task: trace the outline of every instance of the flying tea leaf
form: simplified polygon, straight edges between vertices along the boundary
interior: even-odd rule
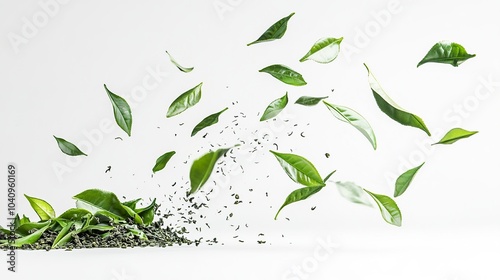
[[[295,13],[291,13],[290,15],[281,19],[268,28],[258,39],[252,42],[247,44],[247,46],[253,45],[253,44],[271,41],[282,38],[284,35],[287,29],[287,25],[289,20]]]

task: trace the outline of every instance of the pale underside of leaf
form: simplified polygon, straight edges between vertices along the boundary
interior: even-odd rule
[[[166,52],[169,57],[171,62],[181,71],[185,73],[187,73],[191,72],[194,68],[195,67],[184,67],[182,66],[178,63],[175,60],[172,56],[167,50]]]
[[[300,62],[303,62],[307,60],[312,60],[319,63],[328,63],[333,61],[338,55],[340,51],[340,44],[344,38],[323,38],[317,41],[312,47],[309,52],[300,59]]]
[[[333,104],[323,101],[323,102],[334,116],[341,121],[349,123],[364,135],[372,145],[372,146],[375,151],[377,147],[376,138],[374,132],[372,128],[366,119],[354,110],[347,107],[342,106]]]
[[[364,205],[369,207],[373,207],[368,196],[364,190],[363,189],[363,188],[352,182],[342,182],[339,181],[335,182],[338,190],[342,197],[343,197],[349,201],[358,204]]]

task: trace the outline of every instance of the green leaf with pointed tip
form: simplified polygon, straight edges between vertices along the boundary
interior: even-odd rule
[[[343,106],[331,104],[325,101],[323,102],[333,115],[338,119],[344,122],[346,122],[352,125],[366,137],[372,145],[375,151],[377,147],[376,138],[374,132],[372,128],[366,119],[358,113],[352,109]]]
[[[303,62],[307,60],[311,60],[315,61],[319,63],[329,63],[333,61],[338,55],[340,51],[340,44],[344,38],[342,37],[340,38],[323,38],[317,41],[311,48],[308,53],[301,58],[299,62]]]
[[[219,149],[215,151],[211,151],[207,153],[198,159],[194,161],[191,167],[190,172],[190,179],[191,189],[188,195],[190,195],[198,191],[207,181],[212,173],[216,163],[219,159],[221,157],[232,148],[222,148],[224,149]]]
[[[16,228],[15,233],[16,233],[22,236],[26,236],[29,235],[32,230],[37,229],[37,230],[42,228],[52,223],[48,219],[47,221],[34,223],[34,222],[25,223]]]
[[[164,154],[157,159],[155,165],[152,170],[153,172],[154,173],[155,173],[163,169],[172,157],[177,152],[173,151],[171,151]]]
[[[326,183],[330,178],[336,171],[335,169],[334,171],[333,171],[326,176],[323,180],[325,184],[326,184]]]
[[[442,144],[451,144],[461,139],[467,138],[479,132],[477,131],[468,131],[464,129],[460,128],[453,128],[445,134],[445,135],[440,141],[433,144],[431,145]]]
[[[53,249],[62,246],[68,242],[72,237],[72,232],[69,232],[72,227],[73,227],[74,223],[75,222],[69,222],[64,226],[58,234],[56,238],[53,243],[52,247],[51,248]]]
[[[219,122],[219,116],[228,109],[227,107],[222,110],[216,113],[210,115],[205,118],[195,126],[193,130],[192,129],[191,137],[195,135],[200,131],[205,128],[213,125]]]
[[[373,94],[379,108],[388,116],[399,123],[403,125],[410,126],[420,129],[427,133],[427,135],[431,135],[423,120],[418,116],[408,112],[395,103],[385,92],[380,85],[366,64],[364,65],[368,71],[369,83]]]
[[[337,188],[342,197],[343,197],[349,201],[357,204],[361,204],[370,207],[372,207],[372,203],[370,202],[369,198],[362,188],[356,184],[352,182],[342,182],[338,181],[340,182],[336,182]]]
[[[284,35],[287,29],[287,25],[289,20],[295,13],[291,13],[290,15],[281,19],[268,28],[258,39],[252,42],[247,44],[247,46],[249,46],[258,43],[267,42],[282,38]]]
[[[91,189],[81,192],[83,193],[78,194],[73,197],[77,202],[77,208],[82,208],[88,210],[93,213],[100,212],[110,216],[116,219],[125,219],[131,217],[127,211],[120,202],[114,193],[97,189]]]
[[[55,136],[53,136],[55,139],[58,145],[58,146],[63,153],[70,156],[81,156],[79,155],[87,156],[87,154],[83,153],[77,146],[66,140],[62,138],[59,138]]]
[[[132,115],[130,107],[126,101],[126,100],[110,91],[105,84],[104,87],[109,97],[113,107],[114,117],[116,122],[120,128],[127,133],[128,136],[131,136],[132,119]]]
[[[29,223],[31,222],[29,218],[24,215],[22,216],[24,217],[19,220],[19,224],[20,226],[24,224]]]
[[[282,153],[275,152],[270,150],[270,151],[276,158],[287,175],[295,182],[308,187],[321,187],[325,186],[325,184],[319,173],[312,163],[303,157],[294,154]]]
[[[315,194],[320,191],[323,187],[324,186],[320,186],[318,187],[305,187],[295,190],[288,195],[283,204],[279,209],[274,218],[276,220],[279,214],[284,207],[290,204],[300,201],[304,200]]]
[[[395,186],[394,197],[397,197],[403,194],[407,189],[418,171],[425,163],[425,162],[420,165],[405,172],[398,177],[396,181]]]
[[[55,212],[51,205],[45,201],[41,199],[32,197],[25,195],[24,195],[34,210],[43,222],[44,221],[49,220],[55,218]]]
[[[158,206],[156,203],[156,199],[154,199],[150,205],[146,207],[142,208],[136,210],[136,213],[139,214],[143,221],[145,225],[148,225],[152,223],[154,219],[155,213],[158,207]]]
[[[109,231],[114,229],[115,227],[105,224],[99,224],[95,225],[90,225],[86,227],[85,228],[82,232],[85,231],[95,230],[98,231]]]
[[[44,232],[50,227],[50,222],[49,224],[45,226],[26,236],[16,239],[15,239],[13,243],[9,244],[10,246],[19,247],[26,244],[33,244],[38,241]]]
[[[442,41],[437,43],[431,48],[423,59],[418,63],[417,67],[429,62],[449,64],[453,66],[458,67],[460,64],[469,59],[476,56],[475,54],[468,54],[464,47],[457,43],[446,41]]]
[[[187,73],[191,72],[194,68],[195,67],[184,67],[182,66],[174,60],[174,59],[167,50],[166,52],[168,55],[171,62],[181,71],[185,73]]]
[[[139,214],[135,213],[137,212],[133,210],[127,206],[123,205],[121,206],[127,211],[128,215],[134,219],[134,223],[139,225],[143,225],[144,223],[142,219]]]
[[[85,217],[91,215],[92,215],[92,213],[85,209],[77,208],[71,208],[66,211],[58,217],[57,218],[58,220],[63,219],[63,220],[76,221],[80,221]]]
[[[0,233],[2,233],[6,235],[10,235],[11,233],[12,232],[8,229],[3,228],[0,224]]]
[[[201,83],[194,87],[188,90],[175,99],[169,107],[167,113],[166,117],[169,118],[175,116],[196,105],[200,100],[202,95],[202,91],[201,91],[203,83]]]
[[[322,97],[314,97],[306,96],[302,96],[296,100],[295,104],[297,104],[305,106],[312,106],[316,105],[322,100],[328,98],[328,96]]]
[[[278,64],[274,64],[266,67],[258,71],[260,72],[267,73],[284,83],[295,86],[302,86],[307,84],[307,83],[304,79],[301,74],[293,70],[286,66]]]
[[[288,96],[287,92],[284,96],[273,101],[268,105],[261,117],[260,121],[264,121],[273,118],[279,114],[286,106],[288,103]]]
[[[123,202],[122,201],[122,205],[126,206],[130,208],[135,211],[137,203],[143,199],[139,198],[134,200]]]
[[[382,216],[385,221],[390,224],[400,227],[402,224],[402,218],[400,210],[394,200],[387,196],[370,192],[364,188],[364,191],[368,193],[373,199],[377,204],[380,210]]]

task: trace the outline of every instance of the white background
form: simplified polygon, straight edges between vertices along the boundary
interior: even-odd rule
[[[110,1],[41,1],[3,1],[0,5],[1,92],[0,117],[2,132],[0,151],[2,167],[13,161],[19,168],[18,211],[36,217],[21,194],[44,198],[60,213],[73,205],[72,196],[88,188],[103,188],[128,197],[161,198],[181,187],[189,172],[189,162],[211,149],[209,144],[229,146],[241,139],[253,139],[252,131],[270,131],[275,138],[251,157],[239,155],[246,172],[235,176],[214,195],[207,219],[214,227],[206,233],[219,237],[226,245],[156,249],[19,252],[18,272],[14,279],[58,273],[77,279],[145,279],[159,274],[166,278],[247,279],[382,279],[498,279],[499,240],[498,137],[500,74],[497,58],[499,38],[496,1],[308,1]],[[280,151],[297,153],[311,160],[323,175],[337,168],[334,180],[353,181],[373,192],[392,195],[395,175],[426,161],[407,192],[396,200],[404,216],[401,229],[384,223],[377,209],[354,205],[341,198],[333,185],[309,200],[285,208],[277,222],[273,220],[276,209],[295,187],[267,150],[274,149],[272,142],[278,143]],[[379,111],[370,91],[363,62],[367,64],[388,93],[400,106],[422,117],[433,134],[430,139],[420,130],[399,125]],[[292,104],[301,95],[330,96],[329,101],[354,108],[371,122],[379,144],[376,152],[357,130],[336,120],[322,104],[309,108]],[[441,64],[416,65],[435,42],[451,39],[477,55],[457,68]],[[329,65],[298,61],[316,40],[323,37],[344,37],[339,57]],[[114,123],[111,106],[102,84],[129,101],[133,111],[132,137],[128,137]],[[179,94],[203,81],[203,98],[196,107],[168,120],[165,116],[168,106]],[[302,87],[287,86],[258,70],[275,63],[284,64],[302,73],[309,85]],[[282,40],[246,47],[274,22],[295,11]],[[235,224],[250,224],[249,230],[238,233],[245,243],[233,241],[234,230],[216,210],[233,201],[230,195],[237,192],[246,203],[233,208]],[[288,91],[291,103],[277,120],[259,124],[257,113]],[[448,130],[457,126],[480,133],[452,145],[428,147]],[[76,162],[60,152],[52,135],[68,139],[90,155]],[[228,107],[218,125],[189,138],[192,127],[207,115]],[[172,149],[178,152],[165,169],[151,178],[151,169],[158,156]],[[313,253],[328,239],[339,246],[320,259]],[[193,73],[181,73],[169,62],[166,49],[184,66],[195,66]],[[246,115],[232,131],[219,134],[241,111]],[[265,232],[267,244],[256,246],[257,233]],[[140,95],[145,78],[153,84]],[[68,172],[55,172],[55,166],[66,166]],[[112,125],[103,130],[99,125],[110,120]],[[305,274],[294,274],[293,267],[299,267]],[[108,165],[113,167],[111,173],[103,173]],[[0,211],[3,226],[7,216]]]

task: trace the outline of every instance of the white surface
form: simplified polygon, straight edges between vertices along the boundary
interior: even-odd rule
[[[93,268],[99,279],[118,279],[112,273],[124,269],[136,279],[144,279],[157,273],[190,279],[204,275],[211,279],[253,279],[258,276],[281,280],[287,271],[311,255],[317,245],[316,239],[331,237],[341,247],[307,279],[365,279],[369,277],[391,279],[498,279],[500,274],[492,262],[498,259],[499,212],[497,175],[498,135],[500,73],[497,58],[499,37],[496,1],[483,1],[479,4],[465,1],[339,1],[142,1],[70,2],[58,5],[45,24],[26,36],[22,32],[26,21],[43,15],[42,2],[1,2],[0,15],[4,23],[0,28],[0,75],[1,79],[0,120],[3,133],[0,142],[1,165],[14,161],[19,167],[19,198],[24,193],[50,201],[58,213],[73,205],[70,196],[92,187],[104,188],[129,197],[161,197],[174,191],[170,184],[186,181],[189,167],[181,162],[191,161],[209,149],[211,144],[233,145],[237,138],[253,139],[252,130],[269,131],[278,138],[280,151],[293,151],[310,159],[323,175],[337,168],[336,180],[351,180],[374,192],[392,194],[391,174],[396,175],[422,161],[427,162],[404,195],[397,200],[403,214],[403,228],[396,228],[384,223],[377,210],[351,204],[343,200],[334,189],[326,189],[308,201],[284,209],[278,222],[272,219],[277,208],[294,186],[267,150],[274,148],[270,142],[254,158],[240,157],[246,173],[232,176],[212,200],[211,210],[231,202],[230,194],[235,192],[254,202],[234,209],[236,223],[250,223],[247,240],[254,240],[258,232],[265,232],[269,245],[254,248],[255,241],[240,244],[232,240],[233,231],[221,216],[208,216],[213,228],[209,234],[226,238],[226,247],[180,248],[164,250],[110,250],[63,252],[20,252],[18,279],[58,268],[82,280],[86,275],[80,263]],[[422,117],[433,134],[432,142],[437,141],[445,131],[455,126],[481,131],[477,135],[450,146],[433,147],[430,153],[422,149],[422,144],[431,142],[422,131],[397,124],[379,111],[371,95],[363,62],[367,63],[384,88],[398,104]],[[329,96],[331,102],[351,107],[368,119],[375,131],[379,146],[376,152],[358,131],[334,119],[325,107],[305,108],[291,104],[301,95]],[[441,40],[454,40],[478,56],[456,68],[438,64],[416,65],[432,45]],[[102,138],[82,148],[89,155],[60,177],[53,170],[54,163],[68,165],[68,158],[59,151],[52,134],[78,144],[88,140],[87,133],[99,129],[105,131]],[[345,38],[338,59],[327,65],[298,61],[318,38],[329,36]],[[114,123],[111,106],[103,88],[104,83],[115,93],[127,99],[133,108],[132,137],[128,138]],[[204,81],[202,100],[196,107],[174,118],[164,118],[168,106],[180,93]],[[285,64],[303,74],[309,85],[297,88],[283,84],[257,70],[274,63]],[[257,113],[288,90],[291,106],[281,115],[290,122],[259,123]],[[246,47],[273,23],[292,12],[296,12],[282,40]],[[230,107],[217,126],[209,129],[207,138],[189,136],[192,127],[205,116],[226,107]],[[170,149],[178,153],[163,171],[151,178],[151,169],[157,157]],[[241,111],[248,116],[236,129],[237,134],[218,132]],[[196,67],[191,74],[180,73],[169,61],[165,49],[181,64]],[[152,84],[143,99],[136,96],[146,78]],[[14,33],[25,38],[25,42],[14,48],[9,39]],[[26,201],[20,200],[19,213],[32,213]],[[390,20],[376,22],[376,17],[392,10]],[[214,7],[221,3],[234,6],[223,12]],[[110,128],[99,128],[107,120],[111,121]],[[108,165],[112,166],[111,174],[103,173]],[[488,89],[485,80],[496,81]],[[0,211],[0,220],[5,222],[5,213]],[[324,157],[325,151],[333,155],[329,160]],[[255,188],[255,194],[248,194],[248,188]],[[306,138],[298,136],[304,130]]]

